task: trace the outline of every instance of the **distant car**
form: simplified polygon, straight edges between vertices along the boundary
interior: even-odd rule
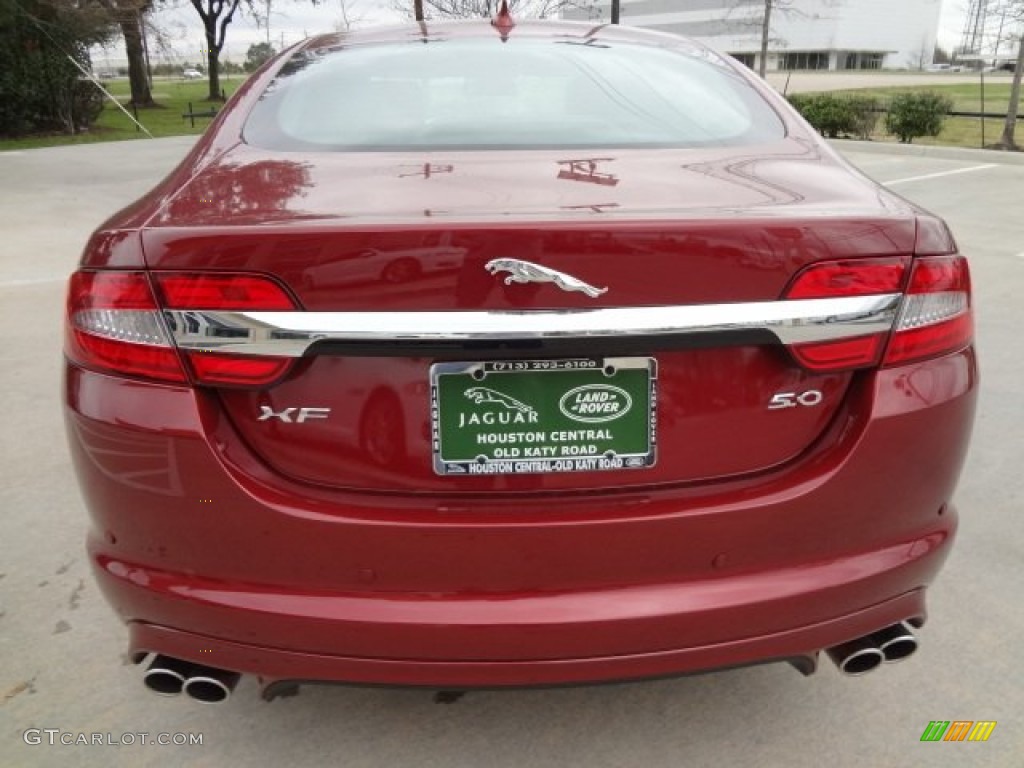
[[[823,650],[845,674],[861,674],[914,653],[928,590],[952,547],[958,515],[952,498],[969,443],[978,383],[969,266],[943,221],[854,170],[779,95],[742,65],[686,38],[630,27],[511,20],[504,13],[494,21],[428,23],[323,36],[295,46],[252,77],[168,179],[94,232],[69,285],[66,319],[65,410],[71,454],[90,515],[89,558],[103,593],[129,627],[129,650],[151,690],[214,702],[228,697],[242,673],[257,679],[268,699],[303,681],[465,688],[563,684],[645,678],[777,660],[812,673]]]
[[[183,70],[182,77],[185,79],[193,80],[194,79],[202,79],[205,75],[200,71],[193,68]]]

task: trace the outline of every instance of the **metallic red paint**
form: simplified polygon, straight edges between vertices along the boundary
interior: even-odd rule
[[[431,358],[323,356],[305,362],[303,372],[268,390],[239,390],[221,393],[221,404],[243,440],[272,468],[291,478],[335,487],[400,492],[449,494],[455,496],[484,492],[515,493],[581,489],[609,489],[711,480],[769,469],[793,460],[820,436],[840,411],[850,380],[850,373],[811,374],[793,366],[787,355],[777,350],[754,346],[666,351],[638,345],[635,354],[655,354],[659,363],[658,400],[658,464],[641,473],[630,470],[601,472],[596,476],[578,473],[507,476],[444,477],[436,475],[431,464],[430,403],[427,387]],[[264,405],[276,411],[302,402],[332,409],[330,419],[301,425],[253,421]],[[812,390],[823,393],[819,407],[780,411],[767,409],[772,392]],[[736,435],[745,434],[742,450],[737,450]]]
[[[924,621],[924,594],[948,553],[957,522],[951,499],[968,444],[977,389],[977,367],[972,346],[910,365],[818,375],[799,369],[782,350],[753,343],[722,348],[637,350],[661,363],[661,463],[643,472],[452,479],[433,475],[429,465],[427,371],[434,358],[303,358],[282,383],[261,392],[166,384],[65,366],[66,419],[72,456],[92,522],[89,549],[99,585],[131,630],[132,652],[157,652],[277,680],[298,679],[456,687],[566,683],[652,676],[809,655],[901,620]],[[533,309],[779,300],[799,269],[821,261],[956,253],[946,225],[854,172],[763,85],[754,84],[785,120],[787,139],[761,147],[619,152],[606,168],[624,181],[615,186],[567,181],[561,152],[334,155],[272,154],[240,143],[245,116],[284,59],[279,57],[248,81],[178,169],[153,192],[100,227],[82,256],[84,268],[265,274],[279,279],[307,310]],[[502,287],[481,268],[488,259],[510,253],[615,289],[595,300],[546,286]],[[331,406],[338,420],[304,425],[301,439],[279,424],[256,426],[253,413],[298,404]],[[779,413],[765,410],[773,392],[802,387],[823,391],[823,407]],[[581,35],[580,26],[519,23],[514,35]],[[646,33],[600,28],[605,39],[651,39]],[[495,33],[482,25],[453,25],[444,34],[461,35]],[[366,43],[403,31],[362,33]],[[435,164],[453,167],[450,173],[426,173]],[[329,36],[306,47],[342,44]]]
[[[924,618],[920,590],[931,582],[948,552],[957,517],[949,503],[971,426],[976,386],[974,355],[968,351],[908,368],[881,371],[860,382],[851,396],[870,416],[840,420],[816,449],[786,469],[723,484],[594,496],[586,494],[526,505],[520,497],[478,502],[345,493],[301,486],[267,471],[219,415],[215,395],[182,388],[147,385],[71,368],[68,377],[68,418],[75,464],[95,522],[89,546],[100,586],[124,619],[136,625],[134,651],[158,651],[196,659],[200,648],[217,647],[225,666],[261,675],[403,684],[469,685],[528,684],[656,675],[801,655],[902,618]]]

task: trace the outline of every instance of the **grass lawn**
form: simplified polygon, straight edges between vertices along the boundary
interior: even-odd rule
[[[192,102],[194,111],[204,111],[218,104],[205,101],[208,88],[206,81],[187,81],[176,78],[154,79],[153,95],[160,108],[139,110],[139,119],[154,136],[197,135],[203,132],[211,120],[197,117],[194,129],[181,115],[188,111],[188,103]],[[146,138],[123,113],[108,101],[98,120],[88,133],[71,136],[62,134],[0,141],[0,150],[29,148],[104,141]],[[980,86],[977,82],[943,85],[883,87],[834,92],[840,94],[872,95],[884,101],[898,93],[926,90],[944,94],[953,99],[955,111],[979,111],[981,107]],[[979,148],[983,146],[980,118],[949,117],[939,137],[924,137],[914,140],[918,144]],[[1004,77],[986,85],[984,111],[1005,114],[1009,101],[1010,85]],[[1003,119],[987,119],[985,123],[984,144],[991,144],[1001,136]],[[128,79],[117,79],[105,85],[111,93],[124,103],[129,97]],[[221,83],[229,96],[242,84],[244,76],[223,76]],[[896,142],[896,138],[884,133],[883,118],[872,140]],[[1024,120],[1018,120],[1018,143],[1024,142]]]
[[[957,117],[948,117],[940,134],[936,137],[921,137],[914,140],[914,144],[940,146],[955,146],[969,148],[981,148],[986,144],[992,144],[1001,137],[1004,119],[986,119],[984,129],[984,143],[982,139],[982,122],[981,118]],[[864,95],[876,97],[884,104],[897,93],[928,91],[948,96],[954,103],[954,111],[981,111],[982,103],[979,82],[943,85],[912,86],[860,89],[832,92],[838,95]],[[993,83],[986,83],[984,111],[991,113],[1005,114],[1008,108],[1010,92],[1010,83],[1003,79]],[[873,140],[880,141],[897,142],[896,138],[884,132],[884,115],[881,115]],[[1018,120],[1017,137],[1018,144],[1024,142],[1024,120]]]
[[[201,134],[212,120],[208,118],[196,118],[194,128],[180,116],[188,111],[188,102],[192,103],[195,112],[208,111],[212,106],[220,110],[222,103],[205,101],[209,86],[205,80],[189,81],[178,78],[154,78],[152,94],[159,107],[138,110],[138,119],[154,137]],[[147,138],[121,110],[108,100],[99,118],[87,133],[70,136],[64,134],[0,140],[0,151],[5,150]],[[125,77],[104,84],[108,91],[122,103],[127,102],[130,96],[129,83]],[[221,84],[229,97],[244,81],[244,76],[234,75],[221,77]]]

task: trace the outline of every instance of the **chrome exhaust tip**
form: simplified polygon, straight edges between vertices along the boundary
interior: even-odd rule
[[[172,696],[180,694],[184,687],[189,664],[181,660],[161,655],[157,655],[150,664],[143,677],[143,682],[148,689],[159,695]]]
[[[241,677],[240,673],[208,667],[196,666],[191,671],[190,675],[184,682],[183,688],[185,693],[195,700],[207,703],[219,703],[228,699],[239,681]]]
[[[894,663],[906,659],[918,649],[918,640],[906,624],[901,623],[892,625],[872,634],[869,639],[882,651],[885,663]]]
[[[868,637],[862,637],[830,648],[826,651],[829,657],[842,673],[851,676],[857,676],[865,674],[877,668],[886,659],[880,648],[873,644]]]

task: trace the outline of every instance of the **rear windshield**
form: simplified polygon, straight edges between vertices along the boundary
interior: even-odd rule
[[[249,144],[273,149],[359,151],[429,149],[649,147],[682,147],[757,143],[781,138],[785,131],[779,118],[745,79],[713,54],[695,55],[692,50],[615,43],[585,44],[512,37],[506,44],[486,39],[386,44],[306,52],[292,59],[271,83],[247,121],[243,136]]]

